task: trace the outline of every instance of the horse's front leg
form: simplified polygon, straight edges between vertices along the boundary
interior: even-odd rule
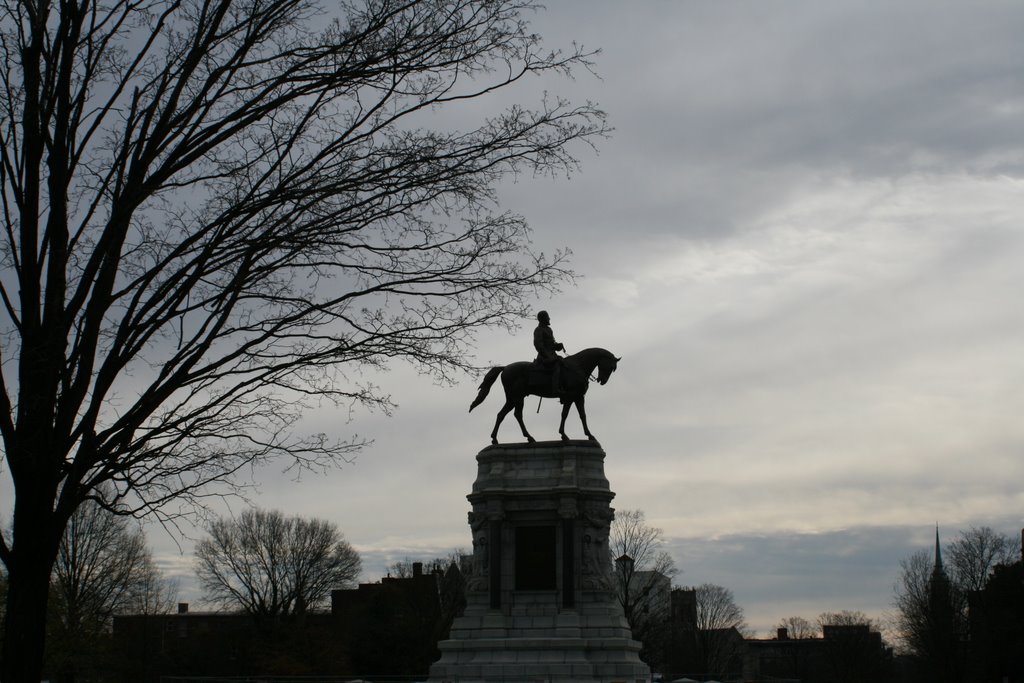
[[[561,417],[559,432],[563,441],[567,441],[570,439],[565,432],[565,425],[567,417],[571,407],[571,402],[566,402],[562,404]]]
[[[508,413],[513,409],[514,405],[511,400],[506,399],[506,403],[504,405],[499,411],[497,415],[495,425],[491,435],[492,445],[498,445],[497,436],[500,425]],[[522,420],[520,418],[520,424],[522,424]]]
[[[590,433],[587,423],[584,397],[580,395],[580,398],[575,402],[584,431],[589,440],[596,441],[595,437]]]
[[[518,399],[516,404],[514,414],[521,428],[523,434],[529,443],[535,443],[535,439],[527,432],[523,418],[523,412],[525,400],[525,396]]]

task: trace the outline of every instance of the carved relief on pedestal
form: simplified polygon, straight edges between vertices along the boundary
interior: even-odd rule
[[[468,522],[471,528],[473,549],[472,558],[472,568],[466,584],[467,591],[474,592],[485,592],[489,590],[490,550],[489,543],[494,542],[500,542],[500,539],[489,539],[490,522],[500,520],[502,515],[469,511],[468,516]]]
[[[611,566],[611,558],[608,542],[611,522],[614,516],[611,508],[587,507],[582,512],[583,525],[582,530],[581,579],[581,588],[588,590],[600,590],[608,587],[608,577]]]
[[[472,531],[473,554],[471,575],[467,578],[466,589],[471,592],[485,592],[488,587],[489,562],[487,524],[488,520],[485,514],[469,511],[468,516],[468,522]]]

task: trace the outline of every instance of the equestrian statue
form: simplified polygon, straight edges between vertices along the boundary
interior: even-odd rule
[[[565,422],[572,404],[576,406],[585,434],[591,440],[596,440],[588,428],[584,404],[584,398],[593,371],[598,370],[597,382],[603,386],[615,370],[620,359],[603,348],[589,348],[563,358],[556,353],[564,350],[564,345],[555,341],[548,313],[542,310],[537,317],[539,323],[534,333],[534,345],[538,355],[534,362],[523,361],[504,366],[492,367],[485,376],[479,388],[478,395],[469,408],[470,412],[485,400],[493,384],[500,375],[506,399],[503,407],[499,410],[491,437],[492,444],[497,444],[498,429],[506,415],[513,410],[523,434],[530,443],[536,442],[527,430],[523,420],[523,409],[526,395],[560,399],[562,406],[559,434],[564,441],[570,440],[565,431]]]

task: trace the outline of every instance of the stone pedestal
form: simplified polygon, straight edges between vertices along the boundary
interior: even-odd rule
[[[491,446],[477,454],[478,474],[469,498],[472,508],[468,518],[473,533],[474,567],[467,584],[467,609],[454,623],[448,640],[439,643],[442,656],[430,669],[431,683],[537,682],[552,683],[651,683],[651,670],[639,660],[640,643],[633,641],[623,613],[611,590],[612,564],[608,546],[609,526],[614,514],[609,502],[614,498],[604,473],[604,451],[593,441],[556,442]]]

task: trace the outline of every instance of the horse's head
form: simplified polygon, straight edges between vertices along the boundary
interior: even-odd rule
[[[597,380],[599,384],[603,385],[607,382],[611,375],[617,368],[617,364],[620,359],[609,353],[607,356],[598,361],[598,375]]]

